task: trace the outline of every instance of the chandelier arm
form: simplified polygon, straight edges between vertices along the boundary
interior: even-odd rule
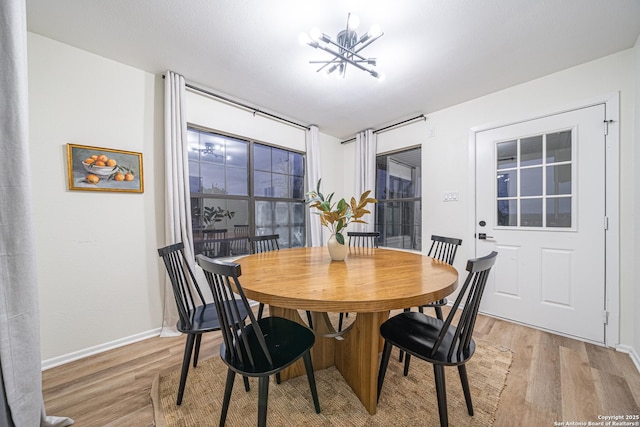
[[[369,39],[360,47],[356,50],[354,50],[354,54],[356,54],[368,46],[381,37],[385,33],[382,33],[377,36]],[[354,47],[358,46],[361,42],[359,41]]]
[[[349,62],[356,62],[343,54],[334,50],[333,50],[326,46],[319,45],[318,48],[327,52],[330,53],[336,57]],[[356,54],[355,54],[349,50],[348,52],[349,54],[353,54],[359,58],[366,61],[368,59],[360,55]]]
[[[347,57],[340,56],[341,60],[342,61],[347,62],[356,67],[371,74],[372,75],[376,76],[378,74],[373,70],[369,69],[363,66],[354,60],[351,59]],[[328,65],[327,63],[325,66]]]
[[[346,47],[339,44],[339,43],[335,42],[328,37],[328,42],[333,45],[343,50],[347,53],[356,56],[362,60],[366,60],[366,58],[356,52],[361,51],[364,47],[368,46],[370,43],[362,47],[357,50],[352,50],[353,47],[357,47],[360,42],[357,43],[351,48]],[[326,46],[318,45],[317,48],[321,49],[340,57],[344,56],[344,54],[335,51],[330,49]]]

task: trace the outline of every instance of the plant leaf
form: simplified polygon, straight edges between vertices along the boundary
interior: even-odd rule
[[[335,238],[336,236],[336,241],[340,244],[344,245],[344,237],[341,233],[337,232],[336,231]]]

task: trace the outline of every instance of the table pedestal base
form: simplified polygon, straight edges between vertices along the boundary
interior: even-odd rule
[[[357,313],[353,327],[339,339],[322,337],[321,334],[330,332],[322,319],[323,313],[312,313],[313,325],[318,327],[315,343],[311,351],[312,360],[315,371],[335,366],[353,390],[369,413],[375,415],[377,404],[377,379],[379,364],[379,354],[382,348],[383,342],[379,332],[379,327],[388,317],[388,312]],[[296,310],[270,306],[270,315],[286,318],[300,323],[305,324]],[[281,373],[281,380],[305,375],[304,365],[301,359]]]

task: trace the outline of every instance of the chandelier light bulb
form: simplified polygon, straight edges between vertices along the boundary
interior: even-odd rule
[[[315,27],[311,29],[309,35],[312,40],[316,42],[318,42],[322,36],[322,32],[316,27]]]
[[[358,27],[360,23],[360,20],[358,16],[354,15],[350,15],[348,19],[348,28],[355,31]]]
[[[307,33],[303,32],[301,32],[298,39],[300,44],[302,45],[306,45],[310,44],[312,40],[311,39]]]
[[[368,35],[372,38],[378,37],[382,32],[379,24],[373,24],[368,33]]]

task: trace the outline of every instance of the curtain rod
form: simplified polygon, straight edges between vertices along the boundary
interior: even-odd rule
[[[398,126],[411,122],[415,120],[422,119],[426,121],[427,117],[423,114],[419,114],[421,115],[387,126],[373,131],[374,134],[380,132],[385,131]],[[341,144],[345,144],[356,140],[355,136],[354,138],[349,139],[341,142]]]
[[[310,126],[303,125],[267,112],[261,110],[215,93],[209,91],[195,86],[185,82],[185,87],[205,94],[222,100],[229,103],[239,106],[248,110],[253,111],[254,116],[258,114],[274,119],[284,122],[288,124],[308,130]],[[162,78],[165,79],[165,75],[163,73]]]

